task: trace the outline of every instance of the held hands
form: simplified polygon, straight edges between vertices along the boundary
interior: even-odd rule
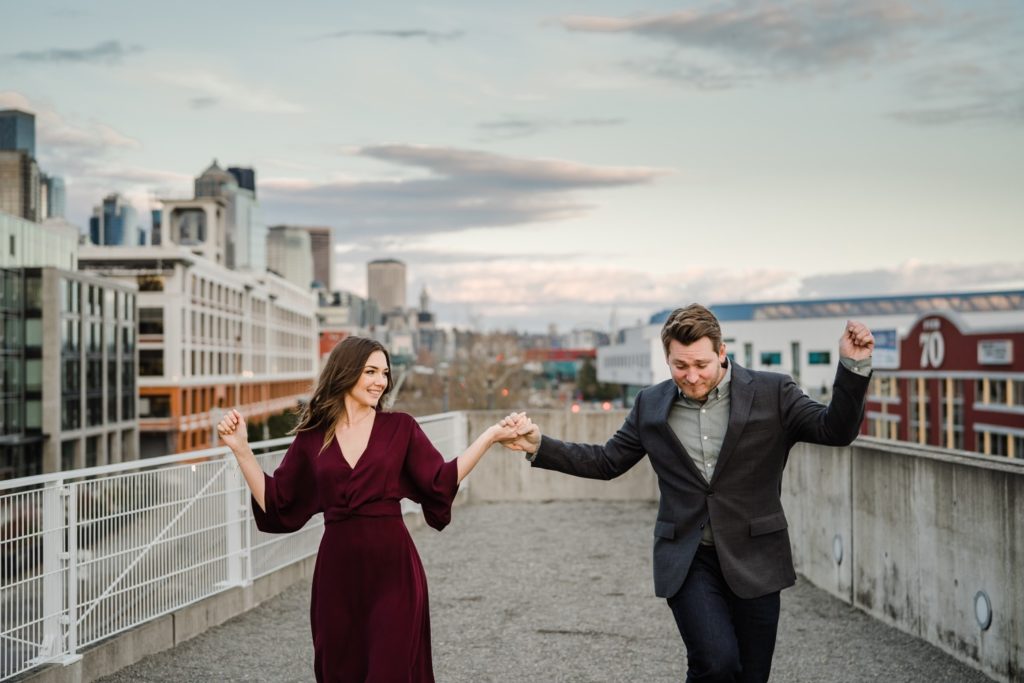
[[[857,361],[871,357],[874,346],[874,337],[866,325],[857,321],[848,320],[844,332],[839,341],[839,355]]]
[[[217,426],[217,432],[222,442],[230,448],[234,453],[245,447],[248,443],[247,432],[247,427],[244,418],[238,410],[232,409],[226,413]]]
[[[507,438],[499,439],[500,443],[510,450],[529,453],[535,453],[539,448],[541,441],[541,430],[525,413],[511,413],[500,421],[497,426],[505,430],[504,434]]]

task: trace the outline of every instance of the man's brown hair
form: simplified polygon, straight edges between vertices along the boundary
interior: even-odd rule
[[[719,321],[705,306],[694,303],[685,307],[675,309],[668,317],[661,331],[661,336],[666,356],[672,339],[686,346],[696,343],[702,337],[708,337],[716,354],[720,351],[722,340],[722,336]]]

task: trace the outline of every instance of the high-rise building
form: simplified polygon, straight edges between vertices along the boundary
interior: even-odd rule
[[[302,288],[309,289],[314,279],[313,271],[314,259],[311,247],[311,234],[304,228],[281,225],[270,227],[267,238],[267,269]]]
[[[2,150],[0,154],[0,211],[31,221],[38,222],[43,218],[40,209],[40,173],[36,161],[28,151],[20,150]]]
[[[331,275],[331,267],[333,258],[333,247],[332,230],[328,227],[305,227],[310,236],[313,264],[313,280],[324,290],[331,291],[332,280]]]
[[[195,198],[218,198],[224,201],[224,264],[231,269],[262,273],[266,267],[266,228],[260,218],[255,189],[255,172],[252,168],[232,167],[225,172],[215,161],[195,181]]]
[[[253,430],[307,400],[318,371],[317,356],[318,340],[315,303],[311,293],[267,272],[259,275],[229,270],[184,246],[165,240],[162,245],[115,249],[87,246],[78,251],[80,267],[137,285],[139,432],[141,458],[210,447],[216,444],[215,426],[229,407],[238,407]],[[164,227],[173,219],[173,203],[164,209]],[[193,200],[218,206],[219,198]]]
[[[242,167],[229,167],[228,171],[236,180],[238,187],[242,189],[249,190],[255,196],[256,191],[255,178],[255,173],[254,169]]]
[[[66,206],[66,197],[65,186],[63,178],[42,173],[40,177],[40,214],[42,219],[51,218],[65,218]]]
[[[101,205],[95,207],[89,224],[90,236],[90,241],[94,244],[101,246],[132,246],[138,243],[138,226],[137,211],[116,192],[105,197]]]
[[[0,111],[0,150],[9,151],[25,151],[30,157],[35,158],[35,116],[30,113],[12,109]]]
[[[406,305],[406,267],[403,262],[393,259],[381,259],[372,261],[367,264],[367,287],[368,297],[378,303],[381,313],[386,313],[404,309]]]
[[[138,427],[135,421],[137,374],[136,364],[135,283],[119,283],[78,272],[78,228],[57,220],[39,224],[0,211],[0,294],[0,325],[6,332],[0,351],[0,437],[0,479],[77,468],[138,457]]]

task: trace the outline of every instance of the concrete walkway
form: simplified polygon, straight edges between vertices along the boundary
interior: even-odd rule
[[[656,508],[652,503],[470,504],[456,509],[452,525],[441,534],[424,527],[413,534],[427,570],[430,591],[435,675],[440,683],[494,681],[682,681],[685,674],[685,652],[666,604],[653,596],[650,553]],[[990,680],[931,646],[884,625],[805,583],[783,592],[781,621],[772,681],[962,681]],[[308,622],[309,585],[303,582],[257,608],[170,651],[150,657],[102,681],[312,681],[312,652]]]

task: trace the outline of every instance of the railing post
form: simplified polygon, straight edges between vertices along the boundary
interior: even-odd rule
[[[74,484],[66,488],[61,479],[46,484],[42,490],[41,528],[42,556],[42,636],[36,656],[33,660],[34,665],[45,663],[60,663],[67,665],[79,660],[75,619],[77,599],[77,574],[75,564],[77,556],[77,509]],[[65,626],[69,627],[65,640]]]
[[[64,583],[65,579],[64,564],[65,508],[65,492],[63,481],[59,480],[47,484],[42,491],[42,527],[41,531],[43,568],[42,573],[42,637],[35,661],[39,663],[52,660],[64,653],[64,646],[61,621],[64,614]]]
[[[78,540],[79,532],[77,515],[78,511],[79,485],[74,483],[66,488],[67,516],[68,523],[67,530],[67,599],[66,612],[64,618],[68,626],[67,633],[67,654],[73,658],[71,661],[77,660],[78,630]]]
[[[225,460],[224,475],[224,490],[223,494],[225,521],[227,571],[224,586],[246,586],[250,579],[246,570],[248,564],[247,551],[243,544],[243,524],[245,520],[245,509],[243,497],[246,490],[240,470],[236,465]]]

